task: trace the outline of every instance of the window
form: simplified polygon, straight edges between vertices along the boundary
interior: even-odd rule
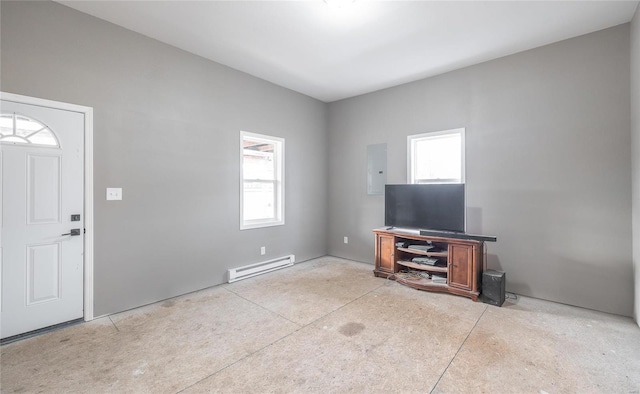
[[[465,129],[456,129],[408,136],[408,183],[465,183],[464,169],[465,143]]]
[[[241,197],[240,212],[241,218],[240,229],[246,229],[280,225],[284,224],[284,139],[241,131]]]
[[[59,143],[54,133],[46,126],[40,122],[25,116],[13,113],[4,113],[0,115],[0,143],[9,144],[19,144],[55,147],[59,147]]]

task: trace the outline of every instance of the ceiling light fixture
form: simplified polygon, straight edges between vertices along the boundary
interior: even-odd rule
[[[356,0],[323,0],[330,8],[335,9],[345,9],[350,7],[355,1]]]

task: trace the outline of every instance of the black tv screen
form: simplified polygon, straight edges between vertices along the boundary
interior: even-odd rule
[[[402,184],[398,185],[385,185],[385,225],[395,227],[456,232],[465,232],[465,189],[464,184]]]

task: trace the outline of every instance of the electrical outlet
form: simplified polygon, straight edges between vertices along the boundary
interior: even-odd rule
[[[261,255],[265,255],[266,253],[266,247],[264,246],[262,246],[260,250]]]
[[[344,236],[344,244],[348,244],[348,237],[346,236]]]

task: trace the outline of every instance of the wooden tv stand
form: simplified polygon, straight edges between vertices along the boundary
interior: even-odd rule
[[[456,234],[457,238],[449,238],[445,235],[440,236],[422,235],[416,230],[388,229],[375,229],[375,268],[373,272],[376,277],[383,277],[393,279],[397,282],[421,290],[443,292],[464,296],[477,301],[481,291],[481,278],[484,254],[484,241],[476,239],[465,239]],[[412,261],[416,257],[430,257],[439,259],[436,265],[419,264]],[[432,248],[427,251],[419,249],[427,249],[430,244]],[[434,281],[433,276],[440,278]]]

